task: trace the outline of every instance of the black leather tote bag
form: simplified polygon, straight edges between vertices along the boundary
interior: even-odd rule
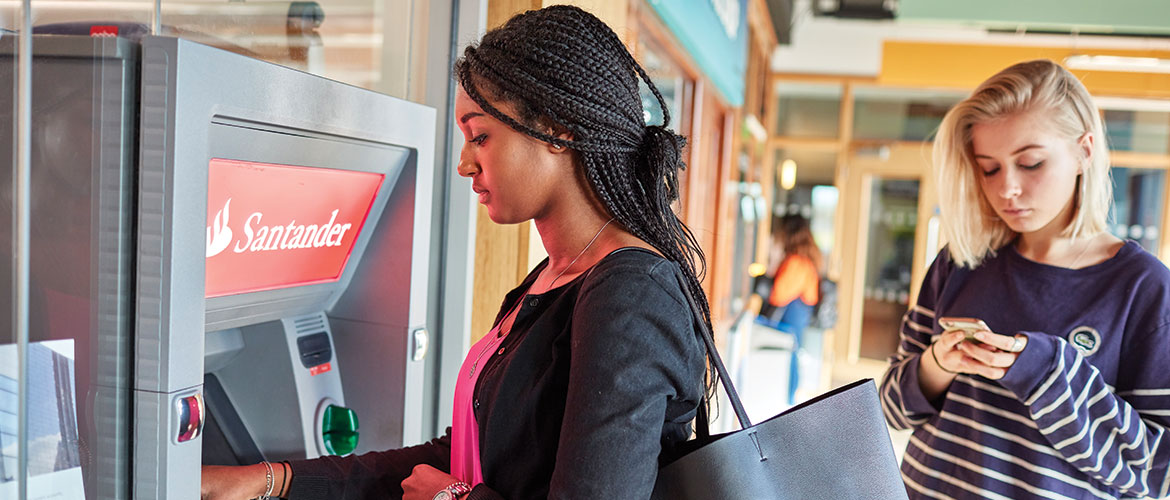
[[[705,412],[701,411],[696,421],[696,439],[683,444],[674,459],[661,466],[652,497],[656,500],[721,500],[725,499],[818,500],[903,500],[907,497],[873,380],[863,379],[810,400],[761,423],[751,424],[705,325],[692,302],[691,306],[708,352],[741,426],[741,430],[710,436]]]

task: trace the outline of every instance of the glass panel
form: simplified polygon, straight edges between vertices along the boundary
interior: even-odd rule
[[[150,0],[128,0],[115,3],[97,0],[58,1],[45,0],[33,0],[34,11],[33,20],[36,34],[68,34],[90,36],[92,26],[101,26],[102,32],[125,37],[137,38],[149,33],[154,2]],[[5,2],[3,9],[8,10],[15,16],[19,15],[20,1]]]
[[[945,91],[915,90],[877,87],[859,87],[855,89],[854,122],[853,138],[865,140],[884,140],[925,141],[931,139],[946,112],[956,103],[965,97],[964,93]]]
[[[112,499],[128,498],[130,443],[130,287],[133,168],[131,161],[136,157],[138,60],[132,43],[125,38],[86,36],[35,36],[32,65],[30,211],[28,394],[29,427],[29,498]],[[12,158],[14,149],[13,92],[0,93],[0,158]],[[1,224],[0,261],[13,262],[11,222]],[[13,324],[13,300],[11,295],[0,297],[0,326]],[[0,81],[12,81],[11,47],[0,51]],[[0,193],[12,192],[12,162],[0,177]],[[10,199],[0,205],[0,221],[12,221],[14,207]],[[6,266],[2,281],[12,283],[11,269]],[[0,367],[11,366],[1,351]]]
[[[835,230],[834,226],[835,216],[838,207],[839,193],[838,188],[834,186],[819,185],[811,188],[812,215],[810,222],[811,230],[819,248],[826,258],[832,254],[835,242],[834,238]]]
[[[0,168],[0,499],[16,498],[18,476],[18,416],[23,404],[18,397],[19,374],[16,353],[17,332],[14,327],[14,279],[16,263],[12,253],[16,230],[13,219],[16,190],[14,175],[16,131],[11,125],[16,116],[17,104],[15,99],[17,68],[17,31],[21,22],[19,2],[4,14],[0,16],[0,119],[5,123],[0,123],[0,164],[6,165]]]
[[[777,151],[774,158],[775,173],[774,178],[777,190],[783,190],[783,169],[786,160],[792,160],[795,165],[795,185],[801,186],[828,185],[833,185],[837,161],[837,153],[833,151],[827,151],[800,149],[783,149]]]
[[[907,307],[911,281],[911,275],[918,210],[919,182],[915,180],[897,180],[874,178],[869,209],[868,250],[866,257],[860,357],[884,360],[895,352],[899,343],[900,320]]]
[[[1103,112],[1110,148],[1115,150],[1136,152],[1165,154],[1170,153],[1170,112],[1157,111],[1119,110],[1107,109]]]
[[[1114,205],[1110,220],[1112,224],[1110,228],[1113,234],[1124,239],[1133,239],[1154,255],[1158,253],[1164,203],[1165,171],[1153,169],[1136,169],[1115,167],[1112,172],[1114,187]]]
[[[228,2],[216,0],[164,0],[161,4],[161,34],[178,36],[360,86],[405,97],[406,79],[403,63],[410,61],[416,0],[391,0],[384,2],[361,0]],[[150,32],[154,1],[132,0],[113,3],[96,0],[61,1],[38,1],[35,19],[38,33],[80,34],[88,36],[92,26],[110,26],[121,36],[134,38]]]
[[[749,265],[755,262],[755,254],[758,243],[759,231],[757,221],[766,214],[766,208],[759,183],[746,182],[751,159],[747,152],[741,151],[738,159],[739,166],[736,180],[737,196],[731,200],[735,205],[732,209],[736,216],[732,252],[732,267],[733,271],[730,275],[730,292],[728,296],[729,310],[736,314],[743,308],[750,293]]]
[[[362,87],[405,98],[410,65],[420,60],[417,55],[426,51],[413,46],[420,30],[414,29],[414,20],[425,12],[425,0],[320,0],[272,1],[162,0],[160,34],[178,36]],[[38,33],[80,34],[88,36],[92,26],[111,26],[121,36],[133,38],[150,32],[154,1],[133,0],[110,3],[97,0],[55,1],[37,1],[36,23]]]
[[[671,117],[670,129],[681,130],[679,122],[682,118],[683,98],[687,82],[680,67],[661,50],[651,39],[639,38],[637,50],[639,61],[663,97]],[[644,111],[644,117],[646,125],[661,125],[663,121],[662,107],[647,85],[639,79],[640,93]]]
[[[778,97],[777,121],[774,134],[789,137],[818,138],[836,138],[839,134],[840,104],[842,89],[841,85],[827,85],[787,82],[782,82],[775,87]]]
[[[838,189],[834,186],[819,185],[815,186],[799,185],[791,190],[779,190],[775,192],[771,224],[773,228],[778,227],[778,219],[788,214],[799,214],[809,220],[811,231],[818,247],[826,258],[832,253],[834,242],[834,225],[835,215],[838,205]],[[779,265],[780,256],[776,248],[773,248],[775,255],[769,255],[769,275],[774,271],[773,267]]]

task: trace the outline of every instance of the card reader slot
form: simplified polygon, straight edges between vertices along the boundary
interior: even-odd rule
[[[297,346],[301,362],[305,368],[311,368],[331,361],[332,357],[332,348],[328,334],[323,332],[300,336],[297,339]]]

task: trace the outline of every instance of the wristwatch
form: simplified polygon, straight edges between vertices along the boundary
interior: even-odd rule
[[[472,490],[471,486],[463,482],[456,482],[439,491],[431,500],[457,500],[458,498],[471,492]]]

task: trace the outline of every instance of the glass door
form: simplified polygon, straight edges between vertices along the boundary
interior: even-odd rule
[[[868,245],[865,257],[862,315],[859,357],[883,360],[895,353],[898,345],[901,319],[906,310],[911,290],[919,203],[920,181],[874,177],[871,182],[870,196],[866,228]]]

